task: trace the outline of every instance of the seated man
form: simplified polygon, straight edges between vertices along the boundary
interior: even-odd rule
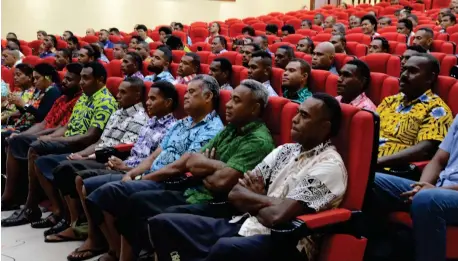
[[[444,101],[431,90],[435,84],[440,71],[440,65],[436,58],[428,54],[417,54],[409,59],[404,66],[400,79],[400,94],[385,98],[377,108],[377,112],[380,116],[380,131],[378,161],[377,162],[379,169],[388,168],[393,168],[404,170],[409,163],[427,160],[431,159],[437,149],[438,144],[444,139],[445,135],[453,120],[452,114],[449,108]],[[404,177],[411,176],[410,178],[418,179],[418,174],[413,171],[409,171],[409,165],[407,171],[400,172]]]
[[[83,66],[81,73],[81,79],[80,84],[84,93],[75,105],[71,116],[67,125],[61,127],[49,134],[40,137],[35,141],[30,144],[27,157],[28,161],[29,187],[29,193],[25,207],[7,218],[2,220],[2,226],[15,226],[40,221],[42,213],[38,207],[37,182],[37,178],[43,176],[35,174],[35,161],[39,156],[51,154],[60,154],[80,151],[98,140],[110,117],[117,107],[117,102],[105,86],[106,78],[106,72],[104,67],[99,63],[93,62]],[[47,180],[41,186],[46,190],[46,185],[51,186],[50,191],[52,191],[52,187]],[[57,207],[57,203],[52,206]],[[53,195],[51,192],[48,196]]]
[[[160,41],[164,44],[166,43],[167,37],[167,36],[172,35],[172,31],[170,27],[166,26],[162,26],[164,27],[160,27],[158,31],[159,31]]]
[[[6,158],[6,173],[8,177],[6,181],[5,191],[2,197],[2,210],[16,209],[19,202],[14,202],[14,195],[20,184],[17,183],[21,180],[21,174],[27,170],[20,167],[22,162],[26,166],[28,152],[30,145],[40,137],[40,136],[50,134],[67,124],[72,113],[73,108],[80,97],[82,93],[79,83],[81,78],[80,75],[82,68],[80,64],[74,63],[68,65],[66,74],[62,82],[62,89],[63,95],[57,99],[44,120],[42,122],[35,124],[27,130],[18,134],[12,135],[8,141],[7,155],[1,155]]]
[[[84,187],[88,196],[86,200],[88,213],[85,213],[92,218],[95,225],[99,225],[110,247],[110,251],[107,256],[119,256],[119,247],[120,241],[113,223],[115,217],[120,217],[127,206],[129,196],[137,192],[158,189],[164,189],[164,183],[160,183],[149,180],[141,181],[129,181],[146,172],[155,172],[179,159],[186,153],[197,152],[223,129],[222,121],[215,110],[219,99],[219,85],[213,77],[206,75],[198,75],[189,84],[185,97],[184,110],[190,116],[179,121],[167,132],[158,148],[144,161],[137,167],[124,174],[123,181],[104,184],[106,182],[99,182],[98,177],[89,178],[84,180]]]
[[[151,60],[150,53],[150,48],[148,43],[144,41],[140,41],[142,42],[138,42],[135,47],[135,51],[142,57],[143,61],[148,62],[152,61]]]
[[[330,40],[330,42],[334,45],[335,51],[335,53],[341,53],[346,54],[346,39],[344,35],[333,35]]]
[[[231,220],[187,214],[179,214],[172,210],[164,211],[171,213],[157,215],[150,222],[151,242],[154,246],[159,261],[172,260],[216,261],[285,260],[291,261],[310,260],[316,257],[315,236],[299,240],[275,240],[271,235],[271,228],[290,221],[300,215],[316,213],[337,207],[343,199],[347,184],[347,174],[343,160],[329,139],[339,132],[341,117],[341,110],[337,101],[329,95],[317,93],[300,105],[297,115],[293,118],[292,138],[296,143],[282,145],[269,154],[266,158],[251,171],[246,172],[229,194],[229,203],[239,213],[246,213]]]
[[[282,36],[285,37],[289,35],[290,34],[295,34],[295,30],[293,26],[291,25],[285,24],[287,25],[285,25],[281,28]]]
[[[2,65],[10,69],[13,68],[18,64],[22,63],[21,56],[20,58],[20,53],[18,50],[14,50],[4,49],[2,52],[2,58],[1,56]]]
[[[243,66],[247,68],[250,60],[251,60],[252,54],[257,51],[260,51],[260,47],[256,44],[252,43],[250,43],[241,47],[242,61]]]
[[[179,65],[177,72],[177,77],[174,82],[174,84],[183,84],[187,85],[192,79],[196,77],[197,73],[199,73],[200,69],[200,56],[195,53],[186,53],[182,58]]]
[[[335,97],[339,102],[349,104],[356,107],[372,111],[376,111],[376,107],[372,101],[366,96],[365,92],[369,88],[371,81],[370,69],[366,63],[360,60],[356,59],[347,62],[341,69],[339,74],[339,78],[337,82],[337,92],[339,96]]]
[[[408,19],[400,19],[398,22],[397,27],[397,31],[399,34],[403,34],[406,35],[407,43],[408,45],[409,43],[408,39],[416,34],[413,33],[413,27],[412,22]]]
[[[87,28],[86,31],[86,36],[95,36],[95,34],[96,34],[94,29],[92,28]]]
[[[212,76],[213,77],[217,80],[220,87],[220,90],[227,90],[232,91],[233,89],[230,83],[232,76],[232,65],[228,59],[221,57],[219,57],[214,59],[210,65],[210,69],[208,75]]]
[[[99,32],[99,41],[102,45],[103,43],[103,49],[107,49],[108,48],[112,49],[113,48],[113,44],[109,39],[109,35],[110,35],[109,31],[105,29],[101,29]]]
[[[424,27],[419,29],[416,32],[413,40],[412,43],[413,46],[420,46],[422,47],[429,52],[431,49],[432,44],[434,39],[434,33],[430,28]]]
[[[110,34],[111,35],[121,37],[119,38],[123,39],[123,37],[121,33],[118,28],[114,27],[110,28],[108,29],[110,30],[108,30]]]
[[[121,67],[121,71],[124,75],[124,79],[135,77],[144,80],[144,77],[142,73],[143,63],[142,57],[137,53],[135,52],[128,52],[122,60]]]
[[[142,24],[138,24],[140,25],[136,25],[135,30],[138,34],[138,35],[142,40],[143,41],[149,44],[150,43],[154,41],[147,35],[148,30],[146,26]]]
[[[283,75],[282,82],[282,88],[284,91],[283,96],[288,99],[299,104],[303,102],[312,95],[307,86],[309,77],[311,73],[311,69],[309,64],[305,61],[301,59],[293,59],[286,67]]]
[[[46,35],[43,41],[43,49],[39,56],[40,58],[44,58],[52,56],[55,56],[56,48],[57,44],[57,40],[55,36],[53,35]]]
[[[107,182],[116,180],[117,176],[119,181],[125,173],[139,166],[142,162],[148,158],[151,152],[156,150],[165,134],[175,124],[176,120],[172,113],[178,105],[178,94],[175,88],[171,83],[163,81],[153,83],[148,95],[148,99],[146,103],[148,114],[152,116],[148,121],[147,124],[140,129],[139,136],[132,149],[129,157],[124,161],[114,156],[110,157],[107,163],[102,163],[92,160],[69,160],[61,162],[53,171],[56,187],[64,198],[69,210],[70,216],[70,228],[68,225],[54,228],[48,232],[45,240],[48,242],[60,242],[70,239],[78,239],[79,235],[73,229],[77,224],[82,215],[79,210],[79,198],[75,183],[82,183],[82,179],[97,176],[101,176],[97,179],[101,180],[105,178]],[[89,238],[86,243],[71,255],[76,256],[86,249],[97,249],[98,245],[98,241],[91,222],[89,229]],[[89,251],[82,256],[89,258]],[[55,235],[51,234],[54,231]]]
[[[278,32],[278,26],[275,24],[267,24],[265,29],[266,35],[272,35],[277,36]]]
[[[80,46],[78,38],[76,36],[72,36],[68,38],[67,43],[67,47],[72,53],[72,58],[78,58],[79,54]]]
[[[56,52],[55,60],[56,62],[56,70],[59,71],[64,71],[66,70],[66,66],[72,62],[72,55],[70,50],[66,49],[62,49],[57,51]]]
[[[220,36],[215,36],[212,41],[211,47],[212,53],[217,54],[227,52],[227,42],[225,37],[218,35]]]
[[[263,51],[264,51],[272,55],[268,47],[268,38],[264,35],[259,36],[255,37],[253,43],[259,46],[260,50]]]
[[[315,46],[314,45],[313,41],[310,37],[306,37],[302,39],[297,43],[296,48],[297,52],[301,52],[307,54],[312,54],[312,52]]]
[[[401,57],[401,69],[404,67],[405,64],[410,58],[411,57],[420,53],[427,53],[427,50],[422,47],[419,45],[414,45],[412,46],[408,46],[406,51],[405,51]],[[402,74],[402,70],[401,70],[401,74]]]
[[[287,45],[283,45],[279,47],[278,48],[275,54],[275,66],[282,69],[285,69],[287,64],[293,59],[295,58],[294,49]]]
[[[259,82],[252,80],[244,80],[234,91],[230,100],[226,105],[227,110],[226,119],[229,123],[227,127],[201,149],[202,154],[186,154],[173,163],[144,177],[145,180],[159,182],[192,171],[193,177],[203,182],[194,187],[184,188],[180,191],[158,190],[139,192],[130,196],[125,214],[118,218],[120,231],[125,239],[122,243],[122,253],[121,260],[129,260],[138,253],[130,253],[123,249],[130,249],[131,246],[148,248],[148,235],[145,222],[147,218],[161,213],[169,207],[186,208],[178,205],[197,204],[204,204],[212,200],[223,200],[227,198],[227,194],[242,176],[247,171],[255,167],[267,155],[274,149],[273,140],[268,129],[260,118],[269,98],[267,92]],[[215,213],[211,209],[206,210],[199,207],[199,212],[220,215],[224,213]],[[195,205],[187,207],[192,212]],[[168,194],[176,196],[170,200]]]
[[[334,35],[340,35],[345,36],[346,32],[345,34],[345,25],[341,23],[338,23],[333,25],[331,34]]]
[[[175,31],[179,31],[184,32],[184,27],[182,23],[175,23],[173,27]],[[190,46],[192,45],[192,41],[189,35],[187,35],[187,45],[191,45]]]
[[[387,40],[383,37],[374,37],[368,48],[368,54],[379,53],[390,53],[390,46]]]
[[[334,26],[337,20],[335,16],[329,16],[324,20],[323,27],[324,29],[331,28]]]
[[[122,60],[128,51],[128,47],[125,43],[119,42],[121,43],[114,43],[113,51],[113,55],[114,59],[121,60]]]
[[[388,26],[391,26],[392,22],[391,18],[383,16],[378,19],[378,27],[379,29],[384,28]]]
[[[423,171],[419,182],[400,177],[378,173],[375,176],[373,192],[374,192],[374,200],[373,205],[377,205],[376,215],[385,214],[389,212],[402,210],[409,212],[413,221],[413,232],[415,247],[415,260],[419,261],[442,260],[446,260],[446,240],[447,225],[457,226],[458,196],[458,115],[454,121],[435,155]]]
[[[333,74],[338,75],[337,69],[336,68],[334,64],[335,53],[335,49],[333,44],[329,42],[322,42],[317,45],[313,51],[312,58],[312,69],[316,69],[329,71]]]
[[[314,18],[314,25],[321,26],[323,26],[324,19],[325,19],[323,15],[324,14],[319,13],[315,15]]]
[[[307,19],[303,20],[302,20],[301,24],[301,28],[299,29],[312,29],[312,21]]]
[[[279,96],[272,87],[270,81],[272,74],[272,59],[270,55],[266,52],[260,51],[256,51],[258,52],[253,53],[248,68],[248,79],[252,79],[257,81],[261,83],[266,89],[270,97],[271,96]]]
[[[442,28],[442,30],[440,30],[440,33],[445,33],[447,28],[456,24],[456,17],[453,13],[450,13],[443,15],[441,19],[441,23],[440,24]]]
[[[169,67],[172,61],[172,53],[169,48],[164,46],[160,46],[159,48],[154,51],[153,55],[147,69],[154,74],[145,77],[144,81],[154,82],[161,81],[161,80],[173,83],[175,80],[171,73],[169,71]]]
[[[249,26],[244,26],[246,27],[242,28],[242,35],[246,38],[250,37],[254,37],[255,35],[255,31],[253,27]]]
[[[83,46],[79,51],[78,62],[84,65],[86,65],[93,62],[97,62],[101,55],[101,53],[96,49],[95,49],[90,45],[85,45],[87,46]]]
[[[354,16],[354,18],[350,20],[349,24],[349,28],[351,29],[356,28],[361,26],[361,18]]]

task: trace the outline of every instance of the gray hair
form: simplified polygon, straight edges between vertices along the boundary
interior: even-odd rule
[[[246,80],[241,81],[240,85],[242,85],[248,88],[252,91],[254,98],[261,104],[262,108],[263,109],[267,107],[268,102],[269,94],[266,88],[259,82],[255,80],[250,79],[246,79]]]
[[[345,25],[341,23],[338,23],[333,26],[336,27],[336,29],[340,34],[344,36],[345,34]]]
[[[137,45],[141,45],[142,47],[148,51],[150,51],[150,48],[148,43],[144,41],[139,42]]]
[[[218,107],[219,98],[220,94],[220,86],[216,79],[214,77],[204,74],[200,74],[191,80],[194,81],[202,81],[202,87],[206,90],[212,92],[213,96],[213,101],[214,109],[217,109]]]
[[[9,51],[13,57],[17,60],[21,59],[20,58],[20,54],[19,50],[9,50]]]

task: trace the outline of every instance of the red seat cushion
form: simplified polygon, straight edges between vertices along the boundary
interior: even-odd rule
[[[366,56],[360,58],[361,60],[366,62],[373,73],[374,72],[378,72],[387,74],[394,77],[399,77],[401,69],[400,64],[400,57],[385,53],[377,53],[375,54],[370,54]]]
[[[381,36],[385,38],[385,39],[389,41],[393,41],[403,43],[405,44],[407,42],[407,38],[405,34],[401,34],[396,32],[383,32],[385,33],[381,33]]]

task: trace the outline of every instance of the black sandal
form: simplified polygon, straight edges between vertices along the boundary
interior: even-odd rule
[[[35,222],[32,222],[31,225],[32,228],[50,228],[56,225],[61,219],[60,217],[53,214],[50,214],[49,216],[45,218]]]
[[[65,219],[61,219],[58,223],[51,228],[47,230],[44,231],[44,235],[45,237],[49,235],[57,234],[65,230],[70,227],[68,223]]]

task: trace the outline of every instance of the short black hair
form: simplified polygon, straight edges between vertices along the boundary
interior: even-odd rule
[[[79,76],[83,68],[84,67],[80,64],[78,63],[71,63],[67,64],[66,68],[68,72],[75,74]]]
[[[275,35],[279,34],[278,33],[278,26],[275,24],[267,24],[265,30],[266,31],[270,32]]]
[[[53,42],[53,45],[56,49],[57,47],[57,39],[54,35],[50,34],[51,35],[47,35],[48,38],[49,36],[52,42]]]
[[[167,35],[171,35],[172,33],[172,32],[171,28],[166,26],[161,26],[163,27],[160,27],[158,31],[159,33],[162,32],[163,32]]]
[[[95,60],[99,59],[101,55],[101,53],[97,50],[95,50],[91,45],[87,45],[80,48],[82,49],[86,49],[88,52],[88,56],[93,58]]]
[[[134,36],[132,36],[131,40],[134,39],[136,39],[138,43],[143,42],[143,40],[140,36],[136,35]]]
[[[228,76],[228,79],[231,80],[232,72],[232,65],[230,61],[226,58],[222,57],[218,57],[213,60],[215,62],[219,62],[220,64],[220,68],[222,72],[226,72]]]
[[[69,49],[65,48],[58,51],[62,52],[65,57],[67,57],[67,60],[71,61],[72,57],[72,53]]]
[[[60,84],[60,79],[59,75],[56,70],[55,67],[47,63],[43,62],[36,65],[34,65],[36,66],[32,69],[41,75],[43,76],[47,76],[51,77],[52,82],[56,84]]]
[[[407,46],[407,50],[411,50],[415,51],[419,53],[427,53],[427,50],[421,46],[419,45],[409,45],[411,46]]]
[[[257,44],[253,43],[249,43],[244,45],[245,46],[249,46],[253,47],[253,52],[261,50],[260,46]]]
[[[67,42],[70,42],[76,45],[78,50],[80,47],[79,41],[77,37],[75,36],[70,36],[67,40]]]
[[[438,60],[432,55],[428,53],[419,53],[414,55],[411,57],[417,56],[426,58],[428,61],[429,66],[430,68],[429,72],[433,72],[434,74],[434,82],[436,81],[438,76],[439,76],[440,70],[440,64]],[[429,73],[427,74],[431,75],[433,74]]]
[[[390,46],[388,40],[386,38],[379,36],[376,37],[372,39],[374,40],[378,40],[381,41],[382,45],[382,49],[386,50],[387,53],[390,53]]]
[[[22,52],[22,50],[19,40],[14,38],[9,39],[6,41],[10,41],[13,42],[17,45],[20,52]]]
[[[171,99],[172,101],[172,110],[174,110],[178,107],[179,103],[178,93],[175,86],[171,83],[167,81],[163,80],[162,80],[155,82],[151,85],[151,89],[154,88],[158,88],[165,99]]]
[[[15,67],[16,70],[19,70],[24,74],[29,77],[32,77],[33,75],[33,68],[30,64],[24,63],[19,63],[21,64],[17,64]]]
[[[185,56],[188,56],[193,58],[192,64],[197,68],[197,73],[201,72],[200,71],[200,68],[201,60],[199,55],[193,52],[188,52],[190,53],[186,53]]]
[[[134,29],[139,30],[144,30],[146,32],[147,31],[147,27],[143,24],[140,24]]]
[[[386,16],[383,16],[379,18],[378,21],[380,21],[382,19],[387,19],[387,24],[390,25],[392,24],[392,22],[391,18]]]
[[[308,19],[303,20],[301,21],[304,22],[311,28],[312,26],[312,21]]]
[[[369,15],[365,15],[361,18],[361,22],[365,21],[363,20],[368,20],[374,27],[374,31],[377,31],[377,18],[375,16],[368,14]]]
[[[362,77],[366,78],[366,81],[363,87],[363,90],[367,90],[369,88],[371,80],[370,68],[369,67],[364,61],[358,59],[354,59],[349,61],[345,64],[349,64],[354,65],[357,67],[358,74]]]
[[[245,34],[246,32],[251,36],[255,36],[255,32],[254,28],[250,26],[245,26],[247,27],[242,28],[242,34]]]
[[[141,100],[142,102],[145,101],[147,96],[145,83],[144,82],[141,78],[134,76],[132,77],[126,77],[122,80],[125,82],[127,82],[131,85],[129,86],[132,87],[140,89],[141,96]]]
[[[277,48],[280,49],[284,49],[286,51],[286,55],[291,59],[295,58],[294,50],[291,46],[287,45],[281,45],[281,46]]]
[[[216,36],[212,39],[219,39],[219,40],[221,44],[224,48],[225,49],[227,49],[227,41],[225,37],[220,35]]]
[[[418,31],[424,31],[428,34],[429,34],[432,39],[434,36],[434,31],[431,29],[427,27],[422,27],[417,30]]]
[[[173,54],[171,50],[168,46],[161,46],[157,48],[157,50],[162,51],[164,54],[165,59],[169,62],[171,62],[173,57]]]
[[[40,30],[36,32],[38,33],[36,34],[42,34],[43,36],[47,36],[48,35],[46,31],[42,30]]]
[[[309,77],[307,78],[310,78],[311,74],[311,67],[309,63],[303,59],[297,58],[295,58],[290,61],[291,62],[299,62],[300,64],[302,74],[303,72],[307,73]]]
[[[101,63],[94,61],[95,62],[90,62],[86,64],[83,65],[83,68],[92,68],[92,74],[95,79],[98,79],[103,78],[103,83],[106,83],[107,77],[107,72],[105,68]]]
[[[123,42],[118,42],[113,44],[114,45],[120,45],[123,50],[127,50],[128,49],[128,45]]]
[[[398,24],[400,23],[404,23],[405,26],[411,33],[413,29],[413,25],[412,23],[409,19],[405,18],[404,19],[400,19],[398,22]]]
[[[340,129],[342,118],[342,113],[340,103],[332,96],[328,94],[324,93],[316,93],[312,94],[313,99],[314,98],[322,101],[326,107],[329,120],[331,122],[330,137],[333,137],[338,135]]]
[[[120,34],[120,32],[118,28],[114,27],[112,28],[110,28],[109,31],[111,34],[112,32],[116,34]]]
[[[64,34],[66,32],[67,33],[71,36],[74,36],[73,32],[68,30],[66,30],[65,32],[64,30]]]
[[[14,35],[15,39],[17,39],[17,35],[13,32],[9,32],[7,35],[11,34]]]
[[[446,14],[445,14],[441,17],[449,17],[451,22],[455,22],[456,24],[456,16],[452,13],[448,13]]]
[[[306,40],[308,45],[312,48],[310,49],[313,50],[315,49],[315,45],[313,41],[310,37],[306,36],[308,37],[304,37],[304,38],[300,40]]]
[[[347,41],[346,42],[346,38],[345,36],[341,34],[336,34],[338,35],[333,35],[333,37],[338,37],[340,41],[346,45]],[[312,50],[314,49],[314,45],[312,49]]]
[[[110,32],[106,29],[101,29],[100,32],[105,32],[109,35]]]
[[[173,35],[170,35],[167,40],[166,43],[167,46],[172,50],[178,50],[183,47],[184,47],[184,45],[181,39],[181,38],[178,37]]]
[[[257,57],[261,58],[262,62],[264,66],[272,66],[272,56],[268,53],[264,51],[257,51],[252,53],[252,58],[257,58]]]
[[[182,23],[178,22],[176,22],[175,25],[176,26],[180,28],[180,29],[184,29],[184,27]]]
[[[315,14],[315,18],[317,16],[321,18],[321,20],[324,20],[324,15],[320,13],[316,13],[318,14]]]
[[[288,24],[284,25],[281,29],[282,33],[283,31],[287,31],[289,35],[290,34],[295,34],[295,30],[293,26]]]
[[[143,60],[141,56],[136,52],[128,52],[124,57],[125,60],[129,54],[133,59],[133,61],[137,66],[138,71],[142,71],[143,65]]]

